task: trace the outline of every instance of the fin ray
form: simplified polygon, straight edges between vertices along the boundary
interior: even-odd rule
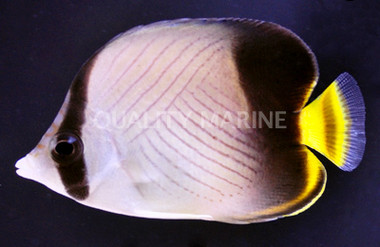
[[[281,188],[286,190],[282,192],[285,197],[281,198],[271,195],[271,206],[258,211],[253,212],[247,215],[242,216],[239,220],[249,222],[258,222],[275,220],[279,218],[297,215],[297,214],[301,213],[311,207],[320,197],[324,191],[327,179],[326,171],[324,167],[317,157],[305,146],[299,146],[296,148],[288,151],[294,159],[293,160],[294,163],[288,164],[294,168],[298,169],[303,172],[297,176],[297,182],[293,178],[291,184],[286,178],[287,176],[283,177],[281,182],[280,180]],[[272,193],[276,193],[276,186],[271,189]],[[287,160],[289,163],[291,160]]]
[[[366,141],[365,136],[365,108],[363,98],[359,88],[354,78],[347,73],[343,73],[315,100],[312,102],[301,111],[300,121],[302,136],[302,143],[314,149],[326,157],[341,169],[347,171],[351,171],[359,165],[363,155]]]
[[[313,53],[307,45],[296,35],[289,30],[273,23],[266,22],[262,23],[254,22],[236,22],[230,24],[235,26],[239,34],[234,46],[234,53],[242,88],[244,89],[247,98],[252,108],[259,108],[264,111],[283,110],[292,112],[296,111],[300,111],[308,99],[316,83],[318,76],[318,67],[316,59]]]

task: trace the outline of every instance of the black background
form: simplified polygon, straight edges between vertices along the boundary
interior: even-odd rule
[[[132,0],[126,1],[22,1],[0,0],[0,94],[0,246],[380,246],[380,145],[379,141],[380,73],[380,2],[359,0],[348,1],[338,0],[313,1],[297,0],[282,1],[274,0],[247,1],[241,0],[215,1]],[[317,56],[320,68],[320,82],[315,93],[320,92],[343,71],[351,73],[358,81],[363,93],[367,109],[367,145],[362,164],[352,173],[343,172],[327,162],[328,181],[325,193],[309,210],[297,216],[266,223],[246,225],[233,225],[211,222],[171,220],[150,220],[117,215],[86,207],[53,192],[37,183],[17,177],[13,164],[33,148],[50,125],[59,109],[73,77],[83,62],[96,50],[114,36],[134,26],[162,20],[189,17],[232,17],[252,18],[276,22],[292,30],[304,39]]]

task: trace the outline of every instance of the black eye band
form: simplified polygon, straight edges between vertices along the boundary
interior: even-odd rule
[[[69,165],[75,162],[78,158],[82,156],[83,150],[83,144],[80,138],[76,134],[69,132],[58,132],[53,138],[50,145],[51,155],[54,161],[60,166],[64,167]]]

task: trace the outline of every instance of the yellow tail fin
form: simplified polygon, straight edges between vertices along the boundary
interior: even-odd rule
[[[363,98],[359,88],[355,80],[347,73],[343,73],[316,99],[308,105],[301,111],[300,120],[302,143],[314,149],[322,154],[341,169],[347,171],[351,171],[359,165],[363,155],[366,141],[365,134],[365,108]]]

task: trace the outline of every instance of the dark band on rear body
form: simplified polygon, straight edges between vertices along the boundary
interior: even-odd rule
[[[81,139],[82,133],[82,127],[85,121],[85,112],[87,101],[87,89],[90,71],[92,69],[97,53],[95,53],[82,67],[73,80],[70,90],[70,96],[66,113],[62,122],[58,130],[58,133],[65,132],[73,133]],[[78,200],[83,200],[87,198],[89,194],[89,186],[88,182],[85,157],[84,159],[83,151],[79,158],[72,163],[68,165],[67,164],[63,165],[57,164],[57,168],[59,172],[62,181],[68,194]]]
[[[299,112],[309,96],[308,92],[313,86],[318,76],[317,62],[313,54],[300,38],[284,28],[272,23],[256,21],[252,22],[241,21],[236,23],[229,23],[237,30],[233,45],[233,53],[239,74],[240,83],[252,111],[259,111],[269,116],[270,112],[279,111],[285,111],[285,128],[281,129],[271,128],[263,128],[256,132],[255,140],[260,139],[267,147],[260,152],[268,156],[263,165],[273,168],[273,177],[282,179],[276,179],[263,186],[268,186],[268,194],[278,199],[278,205],[274,204],[269,206],[280,206],[283,202],[290,201],[299,196],[308,183],[307,162],[305,147],[300,142]],[[313,192],[301,203],[306,205],[319,192],[324,180],[320,178],[320,182]],[[276,213],[270,217],[277,217],[294,211],[301,206],[296,204]],[[274,188],[285,193],[277,193]]]

